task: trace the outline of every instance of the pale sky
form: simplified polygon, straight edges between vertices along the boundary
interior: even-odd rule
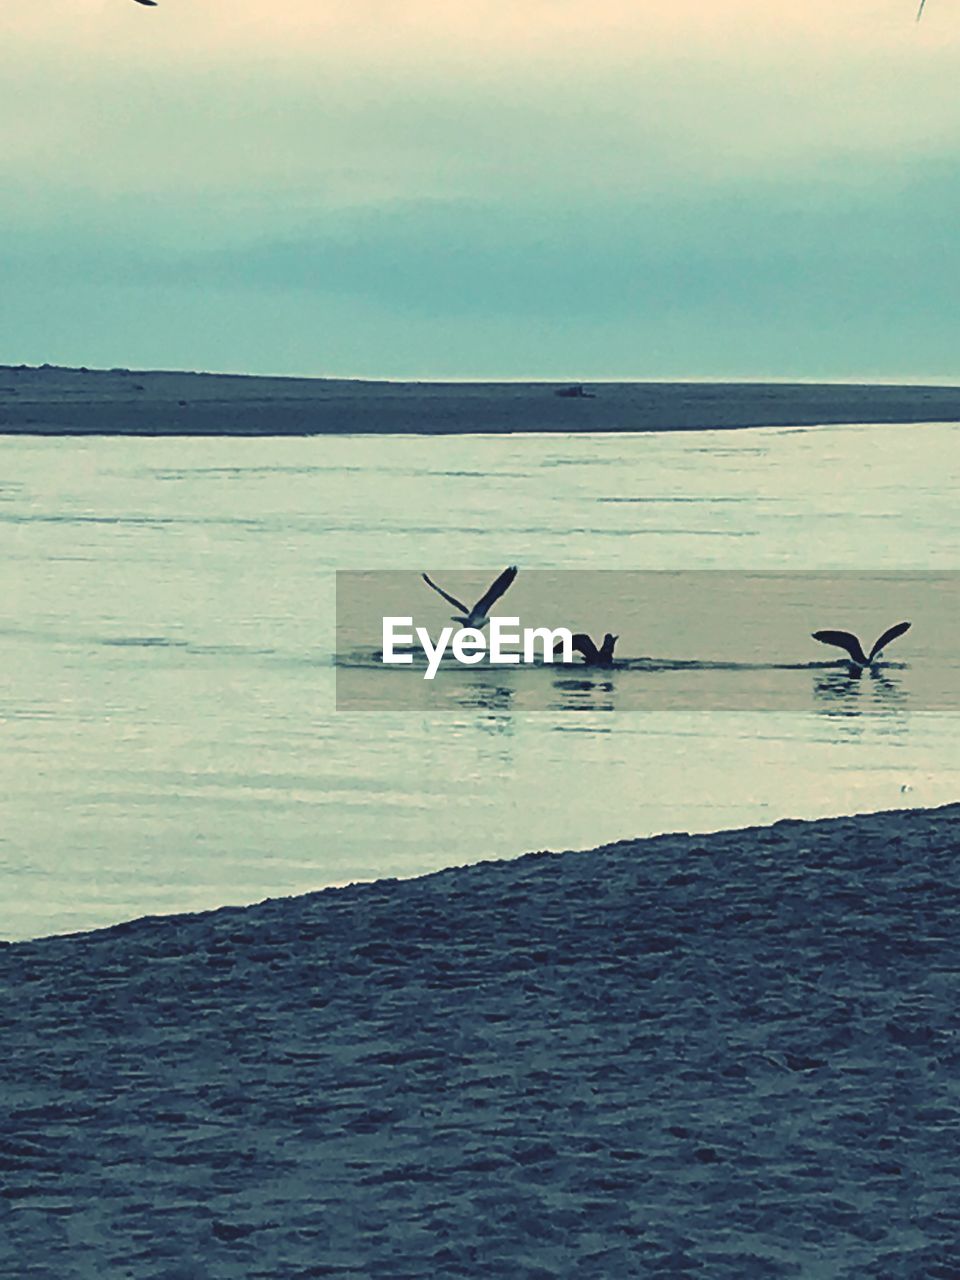
[[[0,361],[396,377],[603,377],[960,378],[955,319],[960,273],[960,0],[930,0],[918,25],[912,0],[358,0],[169,0],[150,10],[126,0],[3,0],[0,4]]]

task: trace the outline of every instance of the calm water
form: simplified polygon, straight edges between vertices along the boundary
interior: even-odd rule
[[[514,561],[526,569],[960,569],[955,497],[960,481],[960,431],[954,426],[882,426],[637,436],[239,440],[2,439],[0,511],[4,556],[0,571],[0,936],[13,938],[101,925],[142,914],[242,903],[361,878],[401,875],[538,848],[562,849],[666,830],[708,830],[745,823],[960,799],[960,718],[912,697],[911,669],[925,649],[901,641],[893,695],[876,683],[844,684],[784,713],[618,708],[616,673],[567,690],[578,710],[523,714],[494,688],[466,679],[452,709],[351,714],[334,710],[334,569],[498,568]]]

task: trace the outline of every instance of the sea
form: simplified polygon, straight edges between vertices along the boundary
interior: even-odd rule
[[[944,804],[960,799],[960,713],[956,623],[960,559],[960,426],[858,426],[632,434],[247,438],[4,437],[0,443],[0,938],[10,940],[95,928],[145,915],[195,911],[543,850],[561,851],[665,832],[701,832],[799,818]],[[411,609],[445,621],[447,608],[418,578],[425,569],[456,594],[516,563],[516,587],[566,574],[595,587],[590,627],[616,632],[624,668],[594,672],[444,670],[433,693],[421,679],[415,699],[384,700],[386,671],[343,652],[336,633],[337,571],[407,574]],[[915,582],[937,606],[890,650],[887,670],[855,681],[809,633],[815,626],[861,628],[866,642],[913,609]],[[764,582],[785,583],[794,573],[810,599],[821,574],[824,617],[806,605],[768,654],[761,638]],[[691,606],[671,620],[644,586],[659,574],[678,582]],[[739,654],[754,672],[768,660],[782,697],[762,698],[737,674]]]

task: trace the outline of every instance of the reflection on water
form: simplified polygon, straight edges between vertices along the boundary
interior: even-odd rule
[[[414,685],[434,712],[477,713],[477,727],[493,722],[502,727],[510,723],[514,713],[525,715],[542,712],[680,711],[684,710],[725,711],[747,708],[753,712],[785,711],[847,720],[867,715],[885,722],[884,731],[890,733],[890,721],[906,726],[912,703],[905,681],[908,664],[892,664],[863,669],[845,663],[793,665],[727,664],[635,660],[625,660],[598,671],[574,663],[555,670],[542,665],[512,673],[516,685],[504,684],[503,669],[452,668],[441,698],[434,697],[434,686]],[[673,684],[657,691],[650,677],[665,673],[739,673],[740,687],[733,696],[727,696],[735,686],[713,680],[702,694],[691,694],[689,683]],[[749,680],[752,674],[784,671],[813,673],[814,678],[805,703],[804,686],[796,681],[787,695],[777,695],[775,687]],[[380,664],[359,662],[354,654],[353,666],[370,669]],[[570,727],[557,719],[551,728],[567,732]]]
[[[611,673],[606,672],[602,675],[573,677],[565,675],[556,677],[553,681],[553,688],[560,695],[549,704],[552,710],[585,712],[590,711],[612,712],[615,708],[615,682]]]
[[[828,717],[848,718],[861,716],[866,713],[896,718],[904,723],[909,704],[909,697],[901,673],[890,668],[863,669],[845,664],[835,670],[819,675],[814,682],[814,694],[820,713]]]
[[[0,936],[13,937],[103,924],[145,913],[195,909],[543,848],[565,849],[666,830],[706,830],[777,819],[957,799],[960,713],[932,714],[923,684],[931,668],[924,629],[916,624],[902,663],[852,680],[845,668],[818,663],[807,634],[817,626],[858,625],[844,610],[797,622],[806,648],[714,658],[703,623],[690,635],[655,634],[655,617],[621,628],[622,601],[588,620],[620,631],[625,661],[611,670],[441,671],[436,682],[450,709],[336,712],[333,660],[334,569],[490,568],[518,562],[527,569],[955,569],[955,493],[960,479],[957,429],[934,426],[599,437],[5,440],[0,583]],[[364,656],[345,673],[370,689],[384,676]]]
[[[457,698],[459,708],[468,712],[473,711],[477,713],[477,725],[488,730],[493,729],[502,732],[508,730],[512,722],[511,705],[514,695],[514,690],[501,684],[479,680],[466,685]]]

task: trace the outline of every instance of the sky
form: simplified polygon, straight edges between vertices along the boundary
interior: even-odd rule
[[[960,0],[928,0],[920,24],[911,0],[326,0],[163,0],[152,10],[128,0],[2,0],[0,11],[0,362],[398,378],[742,378],[960,380],[956,298],[960,295]]]

